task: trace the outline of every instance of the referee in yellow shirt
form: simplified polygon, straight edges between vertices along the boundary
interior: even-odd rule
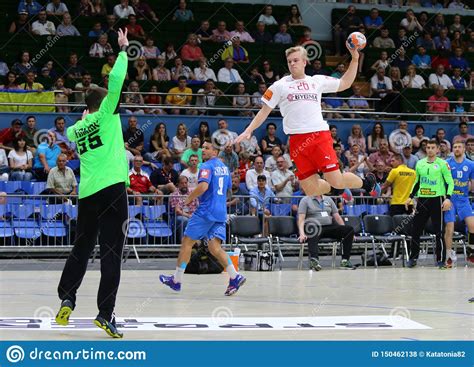
[[[389,214],[392,216],[400,214],[411,214],[412,210],[411,206],[407,212],[405,207],[405,203],[409,196],[414,183],[415,182],[416,174],[414,170],[409,168],[405,165],[401,154],[395,154],[391,160],[391,165],[393,169],[390,172],[385,182],[382,186],[382,192],[386,192],[390,186],[392,189],[392,201],[391,199]]]

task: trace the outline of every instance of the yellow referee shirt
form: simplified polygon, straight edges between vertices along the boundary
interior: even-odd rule
[[[403,164],[391,170],[388,176],[386,181],[392,185],[392,196],[391,205],[404,205],[409,196],[415,181],[416,175],[414,170],[409,168],[404,164]]]

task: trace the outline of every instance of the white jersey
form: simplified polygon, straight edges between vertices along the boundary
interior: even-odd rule
[[[299,134],[329,130],[329,126],[322,116],[321,107],[321,103],[322,93],[336,93],[340,84],[340,79],[335,78],[322,75],[307,76],[303,79],[294,79],[291,75],[282,78],[269,87],[261,99],[269,107],[274,108],[279,105],[281,114],[283,117],[283,126],[285,134]]]

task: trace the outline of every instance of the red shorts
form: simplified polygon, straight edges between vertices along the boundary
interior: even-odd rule
[[[324,173],[338,170],[339,166],[337,157],[333,147],[333,142],[330,131],[320,131],[318,132],[290,135],[289,142],[290,156],[296,169],[295,173],[298,179],[302,180],[320,172]]]

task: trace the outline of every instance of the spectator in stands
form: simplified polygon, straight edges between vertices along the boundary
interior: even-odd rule
[[[245,177],[246,186],[249,191],[249,192],[253,189],[257,187],[257,178],[262,175],[267,177],[268,182],[271,182],[271,177],[269,172],[264,169],[264,162],[263,157],[260,156],[260,155],[255,158],[254,163],[254,168],[247,170]]]
[[[187,4],[185,0],[179,0],[178,8],[174,13],[172,20],[174,21],[183,22],[194,21],[194,18],[193,13],[191,10],[187,9]]]
[[[254,157],[262,155],[260,149],[258,142],[255,136],[253,135],[250,139],[246,139],[241,142],[240,145],[240,149],[236,149],[236,151],[241,151],[241,150],[245,151],[249,153],[250,157]]]
[[[462,10],[466,7],[465,6],[460,0],[453,0],[449,3],[448,7],[449,9],[453,9]]]
[[[289,15],[288,16],[285,20],[285,24],[286,22],[290,27],[297,26],[304,26],[301,14],[299,9],[297,5],[293,3],[290,7]]]
[[[445,89],[453,89],[454,87],[452,82],[448,75],[444,74],[445,69],[443,65],[438,65],[438,66],[435,73],[430,74],[429,79],[429,81],[430,87],[435,88],[439,86],[443,87]]]
[[[457,31],[455,31],[452,36],[451,46],[451,50],[453,51],[457,48],[461,48],[463,52],[464,52],[466,48],[466,44],[463,40],[462,37],[461,32]]]
[[[238,170],[239,164],[239,159],[238,154],[234,152],[233,147],[233,146],[229,144],[225,146],[224,150],[219,153],[219,157],[228,168],[229,168],[230,172],[234,172]]]
[[[469,34],[469,39],[466,43],[465,49],[466,47],[467,52],[474,52],[474,31],[471,31]]]
[[[309,76],[320,75],[324,75],[329,76],[330,72],[322,67],[322,63],[320,59],[315,59],[310,66],[308,66],[306,71],[305,74]]]
[[[204,57],[204,56],[201,49],[198,45],[198,39],[196,35],[192,33],[188,35],[188,36],[186,44],[181,48],[181,59],[185,61],[197,61],[202,58]],[[176,58],[175,61],[176,63]]]
[[[136,105],[138,108],[132,107],[126,107],[125,112],[129,114],[144,114],[145,112],[143,108],[145,104],[142,94],[140,94],[139,85],[137,81],[132,81],[127,88],[127,94],[125,94],[124,100],[125,104],[130,105]]]
[[[270,199],[275,197],[275,195],[271,188],[267,186],[268,177],[263,174],[257,176],[257,182],[256,186],[249,190],[250,200],[250,214],[253,215],[263,216],[267,217],[271,215],[269,208],[270,208]]]
[[[199,130],[198,128],[199,133],[198,134],[200,141],[200,146],[201,148],[205,141],[211,143],[211,136],[208,122],[206,121],[201,121],[199,125]]]
[[[398,55],[394,58],[391,63],[391,68],[398,68],[401,73],[405,74],[408,67],[411,63],[411,61],[406,57],[406,53],[405,48],[401,47],[394,52]]]
[[[375,75],[371,77],[370,83],[371,81],[371,87],[372,97],[377,98],[381,98],[382,100],[376,102],[376,110],[381,110],[382,105],[386,105],[388,101],[384,98],[392,92],[392,84],[391,79],[385,76],[385,70],[383,67],[379,67]]]
[[[449,37],[448,36],[448,29],[443,27],[440,31],[438,36],[434,37],[434,41],[436,50],[443,50],[448,51],[446,50],[451,50],[451,41]]]
[[[254,116],[253,112],[250,110],[251,106],[251,100],[249,94],[245,90],[245,83],[239,83],[235,90],[236,97],[234,96],[232,101],[232,105],[238,112],[238,116]]]
[[[55,26],[53,22],[47,20],[47,14],[45,10],[41,10],[38,14],[38,20],[34,21],[32,25],[32,33],[35,35],[55,35],[56,31],[56,30]]]
[[[218,121],[218,129],[227,132],[230,136],[231,141],[234,141],[238,136],[238,134],[236,132],[229,130],[227,121],[224,119],[222,119]],[[239,153],[240,149],[235,149],[237,153],[238,151]],[[238,147],[233,147],[236,148]]]
[[[51,169],[56,166],[58,157],[61,153],[61,149],[56,143],[56,136],[54,132],[48,131],[47,135],[41,142],[36,151],[33,164],[33,170],[36,178],[40,181],[46,181],[48,175]]]
[[[209,20],[203,20],[202,22],[201,20],[201,25],[197,31],[195,33],[197,36],[199,40],[199,43],[206,41],[210,41],[212,37],[212,33],[209,29],[210,27]]]
[[[14,64],[11,69],[11,71],[15,73],[17,76],[24,76],[29,70],[36,72],[36,67],[30,63],[30,53],[27,51],[21,51],[19,55],[19,61]]]
[[[144,147],[144,135],[142,130],[138,126],[138,122],[137,117],[133,116],[128,118],[128,128],[123,132],[123,136],[125,149],[131,152],[135,156],[141,155]]]
[[[17,10],[18,13],[25,12],[31,17],[38,14],[43,8],[43,6],[38,2],[34,0],[21,0],[19,3]]]
[[[464,95],[463,97],[462,95],[457,97],[456,103],[452,109],[452,112],[461,116],[456,117],[456,122],[466,122],[466,124],[468,120],[467,116],[463,116],[466,112],[466,110],[464,106]]]
[[[216,88],[214,81],[212,79],[208,79],[205,84],[203,88],[199,89],[197,92],[196,102],[196,106],[201,107],[211,107],[215,106],[216,100],[219,97],[223,95],[223,93],[220,89]],[[199,110],[199,113],[203,115],[210,115],[214,114],[214,111],[205,109],[201,109],[203,110]]]
[[[170,89],[166,98],[166,104],[173,106],[187,106],[191,105],[192,97],[192,92],[191,88],[187,87],[186,76],[183,75],[178,78],[178,86]],[[178,108],[172,108],[170,111],[171,114],[179,115],[180,114],[195,114],[198,112],[195,110],[184,109]]]
[[[420,160],[426,157],[427,156],[426,149],[427,144],[429,140],[428,137],[427,139],[423,139],[420,141],[420,145],[419,150],[415,153],[416,157]]]
[[[468,124],[465,122],[460,122],[458,126],[459,130],[459,134],[455,136],[454,137],[452,141],[453,142],[453,146],[456,142],[459,142],[466,143],[468,139],[474,139],[474,135],[469,134],[468,131]]]
[[[181,172],[181,176],[187,177],[188,181],[188,189],[193,190],[197,187],[198,183],[198,175],[199,171],[198,166],[199,162],[199,158],[196,154],[192,154],[189,158],[189,162],[188,167]]]
[[[373,42],[373,47],[378,48],[386,49],[387,48],[395,48],[395,44],[393,40],[389,36],[389,32],[388,28],[384,27],[382,27],[380,31],[380,36],[376,37]]]
[[[227,58],[224,63],[224,67],[219,70],[218,75],[218,82],[233,83],[243,83],[243,81],[239,73],[236,69],[233,68],[234,62],[235,61],[231,58]]]
[[[54,121],[54,127],[49,130],[55,134],[56,140],[56,144],[60,147],[63,154],[65,154],[68,160],[75,159],[76,155],[75,152],[76,148],[76,144],[70,141],[67,136],[65,126],[65,119],[61,116],[57,116]]]
[[[418,47],[422,47],[427,51],[435,50],[436,48],[430,32],[426,30],[425,31],[421,36],[417,38],[416,45]]]
[[[412,64],[421,69],[429,69],[431,66],[431,58],[430,56],[426,54],[426,50],[423,46],[419,46],[418,49],[418,53],[413,56],[412,60]]]
[[[132,195],[131,199],[134,205],[141,206],[144,198],[149,199],[148,195],[156,195],[156,197],[152,199],[156,204],[160,204],[161,200],[160,196],[163,196],[163,192],[162,192],[153,185],[147,173],[142,170],[142,168],[144,161],[142,155],[136,155],[133,160],[133,167],[129,174],[130,184],[127,188],[127,194]]]
[[[280,79],[280,75],[275,71],[273,69],[269,61],[265,60],[262,65],[263,65],[263,71],[262,75],[267,85],[271,85],[272,84]]]
[[[77,29],[72,23],[71,16],[69,13],[64,13],[63,16],[63,22],[57,27],[56,34],[60,36],[80,36],[80,32]]]
[[[66,68],[66,72],[65,74],[67,78],[74,79],[78,79],[82,77],[82,75],[87,71],[79,64],[78,63],[78,57],[77,53],[73,51],[74,52],[71,52],[69,56],[69,60],[68,64]]]
[[[235,62],[239,64],[243,63],[245,64],[249,63],[248,53],[246,49],[243,47],[241,45],[239,37],[236,36],[232,38],[232,44],[225,48],[224,52],[222,53],[221,58],[224,62],[227,58],[232,58]]]
[[[27,32],[31,32],[31,25],[28,19],[28,12],[26,11],[22,11],[18,13],[18,19],[14,20],[11,24],[9,28],[9,33],[11,34]]]
[[[102,28],[101,22],[95,22],[92,29],[89,31],[88,36],[89,38],[98,39],[101,35],[105,33],[103,29]]]
[[[162,103],[162,99],[161,95],[158,95],[158,89],[157,85],[152,85],[149,92],[154,94],[149,94],[144,97],[145,104],[148,105],[161,105]],[[145,113],[150,114],[166,114],[166,113],[163,109],[159,108],[145,108]]]
[[[110,14],[106,16],[106,24],[104,28],[104,32],[107,34],[109,42],[115,46],[118,46],[118,37],[117,20],[116,16],[114,14]]]
[[[175,158],[176,156],[176,159],[181,160],[182,153],[187,149],[191,147],[191,142],[192,138],[188,135],[187,127],[184,123],[180,123],[177,127],[176,136],[175,135],[172,139],[173,147],[173,153]]]
[[[173,159],[169,157],[164,157],[162,163],[162,168],[153,171],[151,175],[150,179],[153,185],[158,189],[165,195],[167,195],[174,192],[178,183],[179,174],[173,168]]]
[[[339,164],[339,168],[341,172],[344,172],[345,168],[347,167],[349,163],[347,158],[343,153],[343,149],[341,144],[340,143],[336,143],[332,145],[336,153],[336,155],[338,159]]]
[[[0,181],[8,181],[9,179],[9,175],[10,171],[9,164],[5,150],[0,148]]]
[[[444,160],[448,159],[450,155],[450,149],[449,149],[446,141],[442,141],[439,146],[439,150],[438,157]]]
[[[130,79],[138,81],[151,80],[152,80],[152,76],[150,68],[146,62],[146,58],[142,55],[137,58],[138,59],[133,62],[133,67],[129,69],[128,74]]]
[[[174,64],[175,66],[171,68],[171,76],[172,80],[179,80],[182,76],[186,80],[192,80],[196,79],[192,71],[189,66],[183,65],[183,60],[179,57],[174,58]]]
[[[291,35],[287,32],[288,28],[287,24],[286,23],[282,23],[279,27],[279,32],[275,34],[274,39],[274,43],[285,44],[292,44],[293,42]]]
[[[373,166],[375,166],[376,162],[381,161],[385,166],[385,172],[389,172],[391,168],[390,163],[392,156],[393,158],[393,154],[389,149],[389,145],[387,140],[386,139],[382,139],[381,141],[380,139],[379,147],[378,151],[374,152],[369,155],[368,162]]]
[[[223,43],[228,41],[231,40],[231,36],[230,32],[226,29],[226,23],[223,21],[219,21],[217,25],[217,28],[212,31],[211,41],[219,43]]]
[[[331,77],[333,77],[339,79],[343,76],[346,71],[346,67],[344,63],[343,64],[342,62],[337,64],[336,69],[331,75]]]
[[[241,42],[248,42],[252,43],[255,42],[255,41],[245,29],[244,26],[244,22],[240,20],[237,20],[235,24],[235,30],[231,32],[230,33],[230,39],[232,40],[237,37],[239,38]]]
[[[467,88],[467,84],[465,80],[461,75],[462,72],[460,68],[458,67],[454,67],[453,70],[453,75],[451,78],[452,83],[455,89],[460,90],[468,89]]]
[[[366,98],[361,93],[361,87],[358,85],[354,84],[352,88],[354,94],[353,94],[347,102],[349,108],[353,110],[368,110],[369,108],[369,104]],[[363,118],[363,116],[359,114],[351,113],[350,116],[352,118]]]
[[[412,138],[409,132],[407,131],[408,125],[407,121],[401,120],[398,125],[398,128],[394,130],[390,133],[388,141],[389,141],[390,149],[395,153],[402,153],[403,148],[408,145],[412,146]]]
[[[61,0],[52,0],[46,7],[46,11],[48,16],[53,16],[51,15],[57,16],[61,16],[69,12],[67,7],[66,4],[62,3]]]
[[[381,29],[383,25],[383,21],[382,17],[379,16],[379,12],[377,8],[372,8],[369,16],[365,16],[364,19],[364,23],[365,27],[369,30],[377,30]]]
[[[79,16],[89,17],[90,16],[106,16],[107,12],[105,6],[103,5],[101,0],[92,0],[94,1],[86,0],[80,0],[80,3],[77,8],[76,14]]]
[[[390,204],[389,213],[392,216],[402,214],[411,214],[413,207],[411,206],[407,209],[404,204],[408,199],[415,180],[415,171],[404,163],[402,155],[397,153],[392,157],[391,164],[392,169],[385,182],[382,186],[382,192],[387,192],[391,187],[392,196]]]
[[[395,46],[398,49],[402,47],[413,47],[409,39],[408,38],[405,28],[399,28],[397,36],[394,40]]]
[[[112,54],[111,54],[106,57],[107,63],[103,65],[101,72],[101,76],[103,77],[109,74],[115,64],[116,60],[116,55]],[[131,78],[132,80],[136,78]]]
[[[263,139],[261,141],[262,152],[265,156],[266,155],[272,154],[272,150],[274,146],[278,146],[281,151],[283,145],[281,141],[276,135],[277,125],[271,122],[266,125],[266,132],[267,132]]]
[[[169,142],[169,138],[166,131],[166,125],[163,123],[158,123],[155,128],[153,134],[150,136],[149,147],[150,152],[145,154],[144,158],[149,161],[161,161],[165,157],[171,157],[171,153],[168,147]]]
[[[146,39],[146,35],[141,25],[137,24],[137,20],[136,15],[132,14],[131,13],[128,17],[128,24],[124,27],[128,30],[128,34],[131,39],[140,40],[138,41],[143,41]]]
[[[426,118],[435,121],[445,121],[450,118],[447,117],[439,116],[440,114],[449,113],[450,111],[448,99],[444,95],[444,88],[441,86],[436,86],[434,89],[435,94],[428,98],[427,107],[427,112],[434,115]]]
[[[277,166],[276,169],[271,172],[271,184],[275,191],[277,197],[282,198],[280,202],[283,203],[290,203],[290,198],[297,189],[298,187],[298,183],[293,172],[288,169],[288,163],[284,157],[278,157],[276,162]]]
[[[184,204],[191,191],[188,185],[188,180],[186,176],[180,175],[178,181],[177,189],[172,193],[170,197],[170,207],[175,215],[175,219],[176,243],[180,243],[180,242],[189,220],[199,205],[199,201],[196,197],[190,204]]]
[[[406,15],[404,19],[400,22],[400,26],[404,28],[409,32],[412,32],[416,30],[423,31],[423,27],[422,26],[418,21],[412,9],[409,9],[406,11]]]
[[[271,43],[273,42],[273,38],[272,34],[265,29],[266,27],[264,22],[257,22],[256,29],[256,30],[252,35],[256,43],[261,44],[266,44]]]
[[[31,115],[26,118],[26,126],[23,130],[22,138],[24,138],[26,142],[27,148],[30,151],[34,154],[37,146],[39,142],[36,140],[38,137],[37,133],[39,129],[36,129],[36,119],[35,117]],[[0,132],[0,137],[2,134],[0,130]],[[23,125],[19,125],[21,129],[21,127]]]
[[[470,67],[468,62],[463,56],[463,52],[462,48],[455,48],[454,55],[449,59],[449,63],[452,69],[456,68],[460,68],[462,72],[470,72]]]
[[[378,162],[377,160],[373,166],[373,173],[376,179],[376,182],[381,186],[384,184],[388,176],[388,172],[387,171],[386,166],[383,162],[379,160]]]
[[[340,240],[342,244],[340,269],[355,269],[350,261],[354,232],[353,227],[344,225],[343,220],[338,212],[337,206],[331,198],[327,196],[306,196],[300,202],[298,208],[298,222],[299,238],[300,242],[308,242],[309,260],[309,269],[316,271],[320,271],[322,267],[319,262],[319,248],[318,244],[321,237],[328,237]]]
[[[159,20],[156,14],[148,4],[142,0],[132,0],[132,5],[135,12],[135,13],[139,19],[147,19],[147,20],[151,19],[153,22],[157,23]]]
[[[74,88],[75,91],[82,91],[82,93],[74,93],[76,98],[76,103],[84,103],[84,99],[86,94],[89,90],[94,88],[98,88],[97,84],[91,82],[92,78],[90,73],[87,72],[82,75],[82,82],[76,84]]]
[[[474,70],[470,72],[469,81],[468,79],[467,85],[467,89],[470,90],[474,90]]]
[[[199,59],[199,66],[194,69],[194,73],[196,81],[206,81],[210,79],[214,81],[217,81],[216,75],[215,75],[214,71],[207,66],[207,60],[204,56]]]
[[[396,66],[392,66],[390,69],[390,78],[392,85],[392,97],[390,101],[390,110],[393,112],[401,112],[401,107],[400,92],[404,89],[403,84],[401,80],[401,75],[400,68]]]
[[[30,181],[33,177],[32,172],[32,164],[33,156],[31,152],[29,151],[24,138],[20,136],[20,138],[14,140],[13,145],[13,149],[8,153],[8,157],[10,169],[11,173],[9,179],[13,181]]]
[[[268,26],[273,25],[277,25],[278,23],[272,14],[273,9],[272,5],[266,5],[263,12],[260,16],[258,20],[258,22],[262,22],[266,25]]]
[[[403,161],[406,166],[414,170],[418,161],[419,160],[417,156],[412,154],[412,148],[411,144],[404,147],[403,146],[402,153]]]
[[[108,42],[108,37],[106,33],[100,35],[97,42],[96,42],[90,47],[89,54],[90,57],[101,58],[103,58],[110,54],[113,54],[113,50],[111,46]]]
[[[437,13],[433,20],[431,27],[431,32],[436,35],[440,33],[442,29],[446,28],[446,26],[444,16],[442,13]]]
[[[368,136],[367,141],[367,148],[369,153],[373,153],[379,150],[380,141],[387,140],[387,135],[385,135],[383,126],[380,122],[376,122],[373,127],[371,134]]]
[[[257,91],[252,94],[252,107],[258,109],[262,107],[263,103],[261,98],[262,98],[267,89],[267,85],[263,82],[259,82],[258,85],[258,91]]]
[[[71,194],[71,196],[77,195],[77,188],[78,184],[76,178],[72,169],[66,166],[67,162],[67,156],[61,153],[57,157],[56,162],[56,166],[50,168],[47,178],[46,190],[45,194],[49,195],[53,195],[60,196],[54,199],[61,199],[66,202]]]
[[[234,174],[232,177],[232,195],[228,195],[227,202],[228,213],[231,214],[244,215],[248,215],[249,209],[248,211],[248,206],[245,202],[245,198],[242,198],[242,196],[248,196],[249,194],[246,188],[240,186],[240,180],[238,175]]]
[[[26,77],[25,82],[19,85],[19,89],[34,91],[41,92],[44,90],[44,86],[41,83],[35,82],[36,76],[35,72],[31,71],[26,72]]]
[[[307,44],[316,42],[312,39],[312,31],[310,27],[304,27],[303,36],[298,39],[297,44],[298,45],[302,45],[303,47]]]
[[[342,17],[338,21],[334,28],[335,55],[339,56],[346,53],[346,49],[345,45],[348,35],[353,32],[358,31],[358,27],[363,26],[362,20],[356,15],[356,9],[354,5],[349,5],[347,9],[347,13]]]
[[[338,144],[340,145],[342,150],[344,149],[344,143],[343,145],[342,140],[338,135],[338,130],[336,125],[331,124],[330,126],[329,124],[329,128],[333,142],[333,146],[334,144]]]
[[[52,60],[48,60],[44,65],[42,69],[41,68],[42,76],[43,78],[56,79],[58,76],[58,74],[54,68],[54,64]]]
[[[171,79],[171,74],[170,70],[165,67],[165,59],[164,57],[160,55],[156,60],[157,60],[157,66],[153,69],[152,74],[154,82],[155,81],[170,81]]]
[[[358,124],[354,124],[352,127],[350,136],[348,138],[348,147],[351,148],[353,144],[358,144],[359,147],[362,153],[366,151],[366,143],[365,138],[363,134],[361,126]]]
[[[238,172],[241,184],[246,182],[246,176],[247,172],[251,169],[252,163],[250,160],[250,155],[248,152],[242,151],[239,154],[239,167]]]
[[[445,129],[441,128],[437,128],[435,136],[432,137],[439,142],[437,143],[441,144],[443,142],[445,142],[449,150],[451,150],[451,145],[449,141],[449,140],[446,139],[446,134]]]
[[[349,163],[346,172],[350,172],[355,174],[364,180],[365,173],[369,170],[370,161],[369,163],[367,155],[360,153],[360,148],[358,144],[354,144],[351,148],[350,151],[346,151],[346,157]]]
[[[0,85],[0,89],[5,90],[3,91],[14,90],[20,89],[19,85],[17,83],[17,78],[15,73],[10,71],[10,72],[7,73],[5,83],[6,84]]]
[[[158,47],[157,48],[154,44],[154,40],[151,36],[147,36],[145,39],[145,46],[143,46],[141,52],[144,57],[148,60],[152,60],[155,59],[160,56],[161,52]]]
[[[184,151],[181,157],[181,166],[187,168],[189,164],[189,160],[191,155],[197,155],[198,157],[198,168],[202,162],[202,148],[200,148],[201,142],[200,144],[200,139],[198,135],[196,135],[192,137],[192,138],[190,147]]]
[[[129,17],[130,14],[135,15],[135,12],[132,6],[129,5],[129,1],[127,0],[120,0],[120,4],[114,6],[113,10],[113,14],[119,19],[125,19]]]
[[[465,154],[467,159],[474,161],[474,138],[471,138],[466,140],[466,152]]]
[[[374,62],[370,68],[371,70],[376,71],[380,67],[386,70],[389,66],[388,54],[387,51],[381,51],[380,54],[380,59]]]
[[[322,99],[321,103],[321,107],[326,110],[332,110],[347,109],[348,107],[347,103],[343,100],[337,97],[336,93],[328,93],[325,98]],[[325,118],[330,119],[341,119],[344,117],[337,111],[333,111],[335,112],[329,112],[325,114]]]
[[[270,156],[267,155],[268,158],[266,158],[265,163],[265,169],[270,173],[277,169],[277,161],[280,156],[282,156],[282,151],[280,147],[281,146],[276,145],[272,147],[271,154]]]
[[[457,14],[456,14],[453,19],[453,25],[452,23],[449,27],[449,33],[453,36],[455,32],[460,32],[460,34],[465,34],[466,29],[465,28],[461,21],[461,15]]]
[[[437,9],[441,9],[443,8],[443,4],[437,0],[422,0],[422,6],[424,7]]]

